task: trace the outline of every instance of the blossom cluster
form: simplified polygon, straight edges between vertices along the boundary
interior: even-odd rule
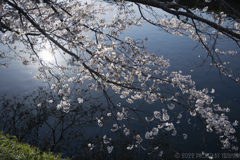
[[[171,132],[172,137],[177,135],[177,126],[182,118],[181,111],[175,116],[176,124],[170,120],[169,111],[181,106],[189,115],[198,117],[206,122],[206,131],[217,133],[224,149],[238,150],[238,147],[230,144],[230,142],[237,142],[234,127],[238,125],[238,122],[231,123],[228,118],[224,113],[218,114],[214,111],[229,112],[228,108],[224,109],[219,106],[210,107],[214,98],[208,95],[208,89],[197,90],[195,84],[190,75],[183,75],[181,71],[177,72],[169,72],[168,68],[170,65],[169,60],[162,56],[158,56],[154,53],[149,53],[145,45],[146,40],[137,40],[127,37],[124,39],[119,39],[121,33],[133,26],[141,26],[142,18],[137,18],[131,15],[135,12],[133,9],[125,10],[121,6],[110,22],[96,14],[106,14],[112,12],[113,8],[96,4],[82,3],[78,1],[62,1],[49,4],[39,4],[38,8],[32,7],[36,5],[33,1],[19,0],[15,4],[9,3],[3,5],[2,12],[8,16],[3,18],[15,32],[4,34],[1,38],[4,42],[11,44],[17,41],[28,42],[26,45],[30,53],[30,60],[22,59],[23,63],[26,64],[37,62],[42,66],[38,68],[40,74],[34,75],[34,79],[41,79],[52,83],[50,89],[58,95],[62,99],[56,106],[57,109],[68,113],[73,105],[71,97],[74,92],[78,93],[81,88],[85,87],[90,90],[98,91],[103,93],[109,103],[112,102],[111,106],[117,111],[98,116],[96,118],[97,125],[103,128],[107,119],[115,119],[113,126],[110,130],[113,132],[121,132],[123,135],[134,138],[135,144],[129,144],[125,149],[132,150],[134,146],[144,148],[142,145],[144,134],[134,134],[127,124],[118,124],[130,120],[138,120],[139,117],[133,117],[130,111],[139,111],[133,108],[135,102],[142,100],[149,104],[156,103],[165,104],[166,107],[162,107],[158,110],[154,111],[151,115],[145,118],[147,124],[156,120],[159,124],[151,128],[146,126],[145,139],[152,140],[159,134],[160,130]],[[178,35],[187,35],[195,41],[201,41],[203,45],[207,45],[207,39],[205,35],[201,33],[196,33],[196,28],[191,24],[186,23],[185,19],[166,19],[156,20],[158,25],[165,27],[165,31]],[[67,54],[72,57],[67,62],[72,68],[56,64],[51,67],[44,64],[40,58],[36,61],[35,49],[41,52],[41,47],[36,45],[38,40],[45,44],[50,43],[55,50],[61,54]],[[120,104],[116,107],[117,102],[113,102],[107,95],[109,90],[113,91],[126,101],[126,107]],[[105,134],[101,139],[107,149],[108,153],[112,153],[114,147],[110,144],[113,139]],[[79,97],[73,101],[81,105],[85,102],[80,94]],[[30,34],[40,34],[41,41],[38,37],[23,38]],[[225,19],[225,14],[220,13],[219,25],[221,25],[221,19]],[[88,146],[90,150],[94,150],[95,144],[89,143]],[[204,28],[204,22],[198,22],[198,28]],[[224,71],[220,63],[213,64]],[[23,18],[19,18],[19,10],[24,14]],[[74,68],[74,70],[70,75],[65,72]],[[184,132],[183,139],[187,139],[188,135]],[[183,103],[182,99],[186,99],[190,103]],[[95,34],[91,38],[87,33]],[[154,146],[154,150],[158,150],[158,146]],[[160,156],[164,152],[159,150]],[[202,10],[207,12],[207,7]],[[235,28],[240,27],[236,23]],[[149,22],[154,23],[149,18]]]

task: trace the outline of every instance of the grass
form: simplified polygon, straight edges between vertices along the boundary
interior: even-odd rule
[[[38,148],[32,147],[28,144],[18,142],[16,137],[14,136],[4,135],[4,133],[2,132],[0,132],[0,159],[3,160],[63,160],[60,154],[56,155],[55,156],[52,152],[48,152],[48,153],[40,151]]]

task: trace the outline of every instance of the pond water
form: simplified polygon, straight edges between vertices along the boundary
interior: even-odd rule
[[[118,110],[110,107],[111,103],[126,105],[126,99],[122,99],[111,90],[106,91],[112,100],[106,100],[105,95],[102,91],[91,91],[87,90],[87,82],[82,86],[79,95],[72,95],[71,103],[78,105],[75,98],[82,97],[84,101],[83,105],[74,108],[71,112],[65,113],[56,109],[58,97],[57,94],[50,92],[50,87],[53,82],[47,83],[40,80],[34,80],[34,76],[39,73],[37,64],[24,66],[20,61],[11,60],[8,68],[0,68],[1,77],[0,80],[1,109],[1,129],[10,134],[17,135],[19,139],[39,147],[43,150],[63,153],[63,157],[71,157],[74,159],[101,159],[125,157],[125,159],[143,159],[147,157],[154,159],[161,158],[149,155],[150,150],[143,150],[144,147],[149,148],[148,140],[144,139],[143,148],[137,148],[132,152],[125,148],[130,144],[134,144],[133,135],[128,136],[127,138],[118,133],[110,131],[115,121],[105,116],[104,127],[99,127],[96,120],[97,116],[105,114],[108,112],[116,113]],[[191,75],[192,80],[196,83],[197,89],[209,88],[209,92],[209,95],[214,96],[213,104],[218,104],[224,108],[230,108],[231,111],[226,114],[232,123],[236,120],[240,121],[239,115],[240,111],[240,85],[229,78],[220,74],[218,69],[209,65],[212,61],[211,56],[202,64],[203,61],[207,55],[206,50],[199,42],[193,40],[187,36],[179,36],[164,32],[162,29],[146,22],[140,27],[135,26],[127,29],[120,35],[119,39],[123,40],[127,37],[134,39],[150,39],[145,43],[148,52],[155,53],[159,56],[163,55],[165,59],[169,59],[170,67],[167,69],[169,73],[172,71],[182,71],[182,75]],[[188,156],[196,158],[202,151],[215,154],[228,153],[232,153],[227,150],[221,149],[221,144],[214,135],[205,131],[204,126],[198,118],[194,117],[189,117],[187,110],[180,106],[175,107],[173,114],[183,111],[183,116],[185,120],[175,126],[178,130],[177,136],[173,136],[164,130],[158,132],[160,136],[149,142],[152,146],[158,146],[163,152],[163,159],[170,159],[176,157],[176,153],[181,153],[180,158],[184,159]],[[151,113],[156,110],[160,110],[166,106],[158,101],[151,104],[139,100],[130,105],[133,108],[141,109],[147,112]],[[218,48],[226,51],[231,50],[240,52],[234,41],[227,39],[222,39],[217,41],[215,46],[212,49]],[[125,124],[126,128],[134,127],[135,132],[143,137],[147,129],[140,123],[131,120],[131,125],[128,124],[128,120],[119,121],[118,125]],[[229,55],[219,55],[222,60],[230,63],[227,67],[234,68],[239,68],[239,59]],[[107,154],[105,144],[97,142],[105,135],[112,138],[111,144],[115,147],[111,154]],[[157,123],[149,124],[145,119],[146,114],[140,113],[136,115],[134,111],[130,114],[138,117],[144,121],[150,128],[156,126]],[[70,69],[77,69],[77,66],[71,66],[65,71],[69,76],[73,75]],[[114,13],[103,16],[106,21],[112,19]],[[240,128],[236,126],[236,136],[238,140],[240,136]],[[159,14],[172,16],[159,9],[155,9]],[[240,78],[240,70],[234,70],[234,75]],[[202,13],[204,17],[210,17],[211,12]],[[139,16],[138,9],[136,5],[132,8],[136,10],[136,16]],[[97,145],[90,151],[89,143]],[[49,54],[45,60],[54,61]],[[187,132],[188,137],[185,141],[182,135]],[[8,48],[1,44],[1,52]],[[59,57],[59,64],[64,64],[64,61]],[[215,89],[215,93],[210,93],[211,89]],[[53,99],[53,104],[46,101]],[[72,88],[78,88],[68,83]],[[191,118],[191,124],[188,123],[189,118]],[[94,3],[107,3],[102,1]],[[40,102],[42,106],[37,106]],[[117,7],[114,3],[113,8]],[[213,43],[214,39],[209,41]]]

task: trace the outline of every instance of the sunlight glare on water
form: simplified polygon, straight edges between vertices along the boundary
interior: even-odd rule
[[[54,61],[54,57],[53,52],[52,54],[49,50],[45,49],[41,51],[40,53],[40,57],[43,61],[47,61],[50,62]]]

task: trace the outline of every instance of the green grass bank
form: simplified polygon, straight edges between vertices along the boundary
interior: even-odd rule
[[[3,160],[63,160],[60,154],[57,155],[52,153],[53,152],[48,152],[48,153],[40,151],[40,149],[35,147],[31,147],[29,144],[18,142],[17,138],[15,136],[5,135],[1,130],[0,135],[0,159]],[[66,160],[68,159],[63,159]]]

